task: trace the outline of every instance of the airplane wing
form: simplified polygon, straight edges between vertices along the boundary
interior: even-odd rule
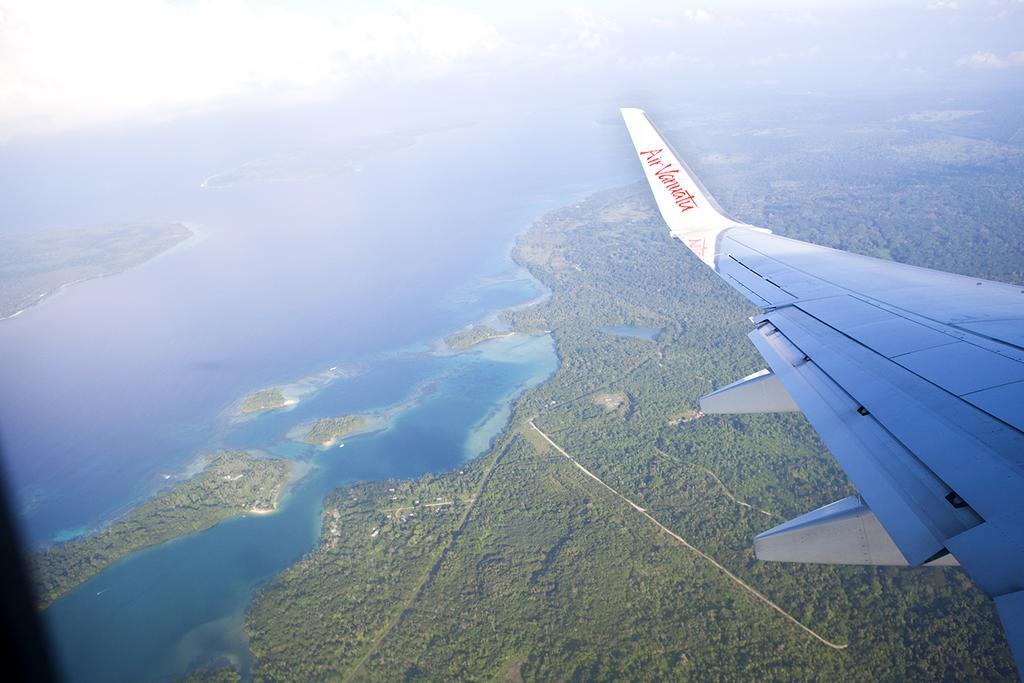
[[[661,214],[673,234],[727,282],[763,310],[749,336],[769,367],[700,399],[704,412],[730,413],[802,410],[860,493],[820,508],[758,535],[754,543],[760,559],[841,564],[959,564],[995,603],[1019,669],[1024,671],[1024,291],[1022,287],[935,271],[858,255],[782,237],[728,217],[640,109],[621,111]]]

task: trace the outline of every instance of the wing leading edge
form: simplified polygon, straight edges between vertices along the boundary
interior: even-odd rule
[[[782,237],[728,217],[640,109],[621,111],[661,214],[675,236],[738,291],[762,309],[749,336],[770,368],[719,390],[701,400],[708,412],[769,412],[799,406],[860,493],[856,499],[844,499],[769,530],[755,538],[755,550],[762,559],[843,564],[959,564],[995,602],[1019,668],[1024,664],[1024,293],[1020,287],[929,270],[853,254]]]

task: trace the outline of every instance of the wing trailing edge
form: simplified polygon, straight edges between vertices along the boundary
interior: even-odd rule
[[[779,561],[921,565],[957,563],[994,602],[1019,669],[1024,668],[1024,339],[1024,287],[909,266],[786,238],[735,220],[723,211],[640,109],[621,110],[657,205],[671,232],[730,285],[763,310],[749,336],[770,368],[703,397],[709,412],[768,412],[800,407],[860,494],[802,516],[761,534],[755,541],[758,556]]]

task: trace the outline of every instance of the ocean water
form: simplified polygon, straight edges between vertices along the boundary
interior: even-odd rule
[[[312,469],[299,481],[276,514],[234,519],[202,532],[139,553],[93,578],[46,610],[63,667],[71,680],[157,680],[183,673],[191,665],[226,658],[244,671],[251,663],[241,630],[244,610],[258,584],[289,566],[314,547],[318,537],[320,504],[327,491],[354,480],[415,476],[428,471],[447,470],[480,453],[501,426],[490,418],[504,413],[509,401],[553,372],[557,362],[549,336],[504,338],[485,344],[488,348],[453,356],[433,356],[427,353],[404,354],[374,362],[363,376],[339,382],[287,413],[270,414],[231,432],[225,440],[233,446],[276,444],[311,458]],[[346,439],[343,446],[320,451],[280,441],[287,425],[305,417],[381,409],[396,405],[401,407],[385,431]]]
[[[350,172],[305,180],[203,190],[202,179],[268,154],[288,152],[288,136],[278,126],[271,151],[249,125],[189,121],[144,129],[10,143],[0,153],[0,182],[12,190],[0,204],[0,230],[34,230],[112,222],[177,219],[196,227],[201,238],[126,273],[77,285],[22,315],[0,323],[0,429],[6,465],[24,534],[33,546],[66,539],[106,523],[188,471],[203,453],[224,448],[251,448],[304,461],[311,468],[274,515],[236,519],[123,560],[44,611],[64,670],[72,681],[167,680],[195,664],[226,657],[245,667],[249,658],[239,625],[254,588],[315,547],[323,494],[356,479],[412,476],[451,468],[482,451],[505,423],[513,397],[553,372],[556,361],[549,337],[508,337],[450,357],[429,352],[438,337],[543,294],[509,259],[510,242],[538,215],[587,193],[632,178],[635,164],[620,126],[595,122],[609,112],[584,107],[544,113],[486,117],[457,127],[423,128],[413,142],[366,154]],[[229,416],[232,403],[257,388],[317,377],[335,365],[357,366],[362,374],[321,386],[295,408],[236,424]],[[347,439],[344,447],[318,452],[287,439],[289,428],[315,417],[390,408],[393,417],[387,431]],[[308,130],[296,125],[294,145],[309,148]]]
[[[199,187],[202,178],[261,156],[259,141],[240,151],[227,150],[215,161],[174,154],[174,147],[211,142],[188,127],[145,131],[116,140],[86,136],[65,141],[9,144],[0,155],[0,180],[15,191],[0,203],[0,230],[28,230],[142,220],[181,220],[203,231],[196,243],[117,276],[81,283],[0,326],[0,434],[21,520],[34,545],[105,522],[160,487],[163,473],[180,470],[218,435],[218,417],[231,402],[256,388],[289,381],[376,353],[422,345],[480,318],[488,311],[534,296],[513,283],[476,287],[515,272],[507,254],[512,240],[539,214],[602,185],[612,185],[633,170],[621,127],[578,124],[593,113],[554,116],[544,127],[531,127],[530,121],[498,119],[422,134],[414,144],[360,160],[360,171],[297,183],[271,183],[210,190]],[[548,153],[556,140],[577,150],[571,159]]]

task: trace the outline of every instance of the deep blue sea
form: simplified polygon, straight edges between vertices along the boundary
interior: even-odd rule
[[[10,143],[0,151],[0,230],[30,230],[149,220],[185,222],[199,230],[199,238],[133,270],[74,286],[16,318],[0,322],[0,423],[6,466],[24,533],[33,546],[66,539],[103,524],[182,476],[204,453],[223,448],[256,449],[302,461],[310,468],[274,515],[243,517],[132,556],[89,581],[44,612],[68,678],[82,681],[167,680],[198,664],[226,657],[245,667],[249,656],[239,625],[255,588],[315,547],[324,493],[348,482],[369,478],[405,477],[452,468],[479,454],[504,423],[511,400],[555,370],[557,360],[549,337],[508,337],[453,356],[432,353],[434,341],[453,330],[543,294],[536,283],[509,260],[510,244],[542,212],[635,176],[627,140],[609,111],[581,106],[573,111],[525,112],[484,117],[456,127],[419,128],[413,142],[365,150],[348,172],[304,180],[203,189],[201,180],[259,158],[292,152],[351,155],[343,134],[333,133],[322,150],[310,125],[285,135],[285,121],[271,120],[273,145],[262,141],[259,122],[197,121]],[[318,452],[286,438],[297,422],[347,412],[389,409],[394,417],[383,432],[350,438],[343,447]],[[360,367],[362,374],[320,386],[294,408],[241,423],[230,420],[230,405],[254,389],[316,378],[335,365]]]

